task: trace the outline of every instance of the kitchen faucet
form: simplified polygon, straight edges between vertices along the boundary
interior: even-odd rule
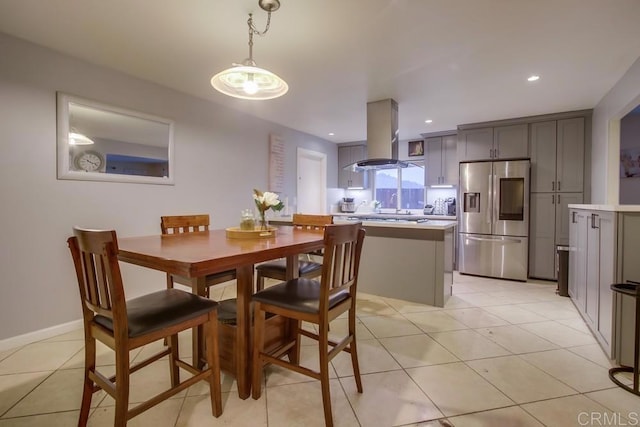
[[[354,210],[354,214],[358,209],[359,207],[366,204],[367,202],[368,201],[365,200],[361,201],[358,205]]]

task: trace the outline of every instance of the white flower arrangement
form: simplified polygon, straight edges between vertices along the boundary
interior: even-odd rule
[[[270,209],[274,211],[279,211],[283,209],[284,205],[277,194],[272,192],[263,192],[254,188],[254,196],[253,194],[254,201],[259,212],[261,228],[266,229],[267,227],[265,216],[265,212]]]

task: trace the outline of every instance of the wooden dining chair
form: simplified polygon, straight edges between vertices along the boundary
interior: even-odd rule
[[[256,291],[264,289],[265,278],[270,278],[283,281],[286,280],[286,260],[283,259],[261,264],[256,267]],[[292,223],[295,228],[318,230],[323,230],[326,225],[333,223],[333,215],[293,214]],[[320,276],[322,269],[322,264],[314,261],[310,259],[299,261],[299,266],[298,277],[311,278]],[[311,255],[318,255],[317,252]]]
[[[208,214],[200,214],[196,215],[161,216],[161,230],[164,235],[169,234],[188,233],[208,230],[210,225],[210,218]],[[208,275],[205,278],[205,296],[209,297],[209,288],[216,285],[236,279],[236,270],[230,270]],[[167,288],[173,288],[174,282],[191,287],[191,280],[186,277],[167,273]]]
[[[82,305],[85,341],[84,385],[78,425],[85,426],[88,419],[93,393],[102,389],[115,399],[115,415],[114,426],[126,426],[128,420],[201,380],[207,381],[210,389],[212,412],[216,418],[222,414],[220,375],[218,355],[217,328],[217,302],[177,289],[165,289],[126,301],[118,259],[118,247],[116,231],[91,230],[74,228],[74,235],[67,240],[74,263]],[[171,388],[129,409],[130,374],[168,355]],[[202,325],[206,330],[206,369],[199,370],[179,357],[177,333]],[[96,370],[96,339],[115,351],[115,375],[109,378]],[[163,338],[168,338],[169,347],[132,366],[129,361],[130,351]],[[180,381],[180,367],[192,375],[188,380]]]
[[[359,393],[363,392],[359,369],[356,342],[356,292],[360,259],[365,233],[359,222],[352,224],[338,224],[326,226],[324,233],[324,251],[321,277],[320,281],[306,278],[293,279],[267,288],[254,294],[252,299],[254,306],[254,333],[252,381],[252,398],[260,399],[264,365],[271,363],[317,379],[321,381],[322,397],[326,426],[333,426],[331,406],[329,376],[329,362],[342,351],[350,353],[356,386]],[[271,353],[264,351],[264,338],[266,313],[274,313],[298,323],[290,342]],[[317,340],[319,345],[320,367],[319,372],[300,365],[297,361],[287,361],[282,358],[292,348],[298,345],[302,335]],[[348,333],[339,343],[328,339],[329,323],[344,312],[348,312]],[[317,325],[317,333],[301,329],[302,320]]]

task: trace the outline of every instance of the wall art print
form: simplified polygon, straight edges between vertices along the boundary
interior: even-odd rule
[[[631,149],[622,149],[620,156],[620,177],[623,178],[640,177],[640,148],[633,148]]]

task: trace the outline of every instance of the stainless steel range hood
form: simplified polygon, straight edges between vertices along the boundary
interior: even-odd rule
[[[351,169],[355,171],[359,171],[402,168],[408,167],[409,163],[398,160],[398,105],[396,101],[392,99],[385,99],[379,101],[367,103],[367,158],[346,167],[345,169]]]

